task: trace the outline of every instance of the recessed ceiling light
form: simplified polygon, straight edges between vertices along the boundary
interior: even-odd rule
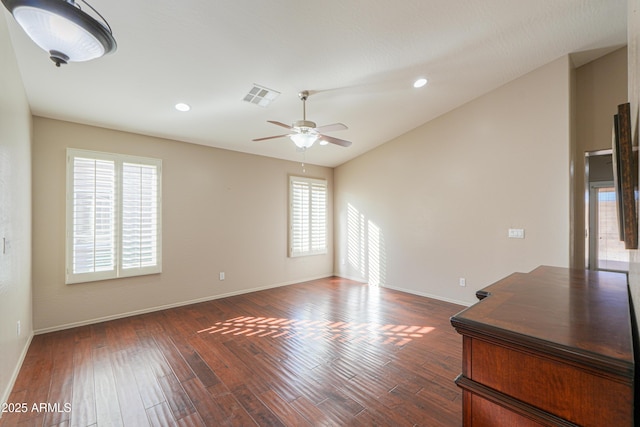
[[[420,88],[426,85],[427,83],[427,79],[425,78],[419,78],[413,83],[414,88]]]
[[[178,103],[175,105],[175,109],[182,112],[186,112],[190,110],[191,108],[188,104],[184,103]]]

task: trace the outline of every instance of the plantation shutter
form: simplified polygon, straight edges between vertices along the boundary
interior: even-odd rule
[[[161,272],[161,160],[69,149],[67,175],[67,252],[66,283],[76,283]]]
[[[327,201],[327,188],[326,181],[292,176],[290,180],[290,228],[289,253],[291,257],[326,253],[327,249],[326,237],[327,231],[326,207]]]
[[[100,273],[101,278],[108,278],[115,275],[116,262],[115,253],[115,228],[116,224],[115,205],[116,181],[114,161],[99,159],[76,157],[73,160],[73,193],[72,266],[72,274],[95,273]]]
[[[318,183],[311,182],[311,192],[310,196],[311,200],[311,209],[310,213],[311,217],[310,244],[310,250],[314,253],[321,253],[326,252],[326,182]]]
[[[308,232],[310,220],[309,214],[310,210],[309,201],[310,190],[309,186],[306,182],[293,180],[291,183],[291,210],[290,231],[291,235],[290,240],[290,255],[293,256],[303,254],[309,250],[309,232]]]
[[[157,258],[158,230],[159,223],[158,212],[158,171],[155,165],[123,163],[122,196],[122,267],[124,271],[132,269],[141,269],[155,266],[158,262]]]

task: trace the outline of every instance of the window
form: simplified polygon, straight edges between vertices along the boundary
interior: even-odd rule
[[[313,179],[291,176],[290,181],[289,195],[290,199],[289,220],[290,231],[289,236],[289,256],[293,257],[307,255],[322,254],[327,252],[327,185],[326,180]]]
[[[67,195],[66,284],[157,273],[161,273],[161,160],[71,149],[67,150]]]

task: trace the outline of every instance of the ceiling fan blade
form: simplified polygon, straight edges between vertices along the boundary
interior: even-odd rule
[[[319,133],[329,132],[343,130],[347,130],[348,128],[347,126],[341,123],[335,123],[333,124],[325,125],[317,127],[316,130]]]
[[[278,121],[268,120],[267,122],[289,129],[293,129],[292,128],[291,126]]]
[[[282,134],[284,135],[279,135],[267,137],[253,139],[252,141],[263,141],[267,140],[280,138],[289,136],[289,134]]]
[[[345,147],[349,147],[352,143],[353,142],[325,135],[320,135],[320,139],[322,139],[328,142]]]

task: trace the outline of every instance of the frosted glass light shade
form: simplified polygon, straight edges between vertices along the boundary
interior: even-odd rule
[[[62,63],[88,61],[102,56],[115,50],[116,44],[111,32],[100,23],[71,3],[64,0],[2,0],[6,7],[11,12],[18,23],[35,43],[50,54],[51,58],[58,66]]]
[[[34,42],[47,52],[56,51],[63,53],[70,59],[67,60],[77,62],[86,61],[100,57],[105,53],[105,48],[93,35],[75,23],[48,11],[31,7],[17,7],[13,13],[15,19]]]
[[[298,134],[293,134],[289,136],[296,146],[303,149],[310,148],[318,138],[318,134],[306,133],[296,133]]]

